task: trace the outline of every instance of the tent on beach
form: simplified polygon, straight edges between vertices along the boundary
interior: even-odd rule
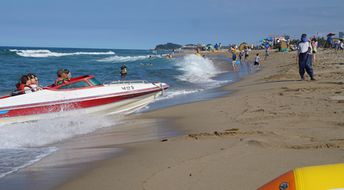
[[[212,44],[207,44],[206,46],[206,50],[209,51],[214,51],[215,50]]]
[[[281,40],[280,45],[280,51],[283,52],[288,52],[288,46],[287,41],[283,40]]]
[[[244,42],[240,44],[238,49],[241,51],[248,47],[248,44]]]

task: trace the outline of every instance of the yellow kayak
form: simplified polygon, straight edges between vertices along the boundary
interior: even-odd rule
[[[258,190],[344,190],[344,163],[340,163],[342,164],[337,164],[314,166],[298,168],[283,174],[268,183],[257,189]]]

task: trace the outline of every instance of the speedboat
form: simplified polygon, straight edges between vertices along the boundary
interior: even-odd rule
[[[102,84],[91,75],[87,75],[73,78],[66,83],[57,86],[53,85],[48,86],[38,91],[21,95],[0,97],[0,125],[4,124],[29,121],[37,120],[41,119],[68,116],[75,114],[79,115],[84,113],[88,114],[93,113],[109,114],[124,113],[130,113],[150,103],[164,91],[169,87],[167,84],[158,82],[156,83],[151,83],[144,81],[118,81],[106,84]]]

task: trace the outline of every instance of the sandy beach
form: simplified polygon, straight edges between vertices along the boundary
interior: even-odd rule
[[[127,150],[122,154],[97,163],[92,168],[87,170],[58,187],[63,190],[88,189],[143,189],[147,190],[162,189],[240,189],[244,190],[255,189],[277,176],[296,167],[332,163],[344,162],[344,53],[330,50],[321,50],[317,55],[317,61],[314,65],[317,81],[300,81],[294,52],[288,53],[273,53],[263,63],[260,71],[224,88],[231,92],[226,96],[210,100],[181,105],[133,116],[143,119],[157,119],[164,120],[171,127],[184,134],[170,138],[122,144],[120,148]],[[253,52],[249,58],[253,60]]]

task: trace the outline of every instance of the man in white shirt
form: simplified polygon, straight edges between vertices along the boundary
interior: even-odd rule
[[[298,45],[298,55],[299,73],[302,81],[304,78],[305,70],[309,76],[310,76],[311,80],[315,80],[314,76],[313,71],[312,65],[310,64],[309,59],[311,59],[312,46],[311,45],[307,38],[307,36],[306,34],[302,34],[301,38],[301,42]]]

